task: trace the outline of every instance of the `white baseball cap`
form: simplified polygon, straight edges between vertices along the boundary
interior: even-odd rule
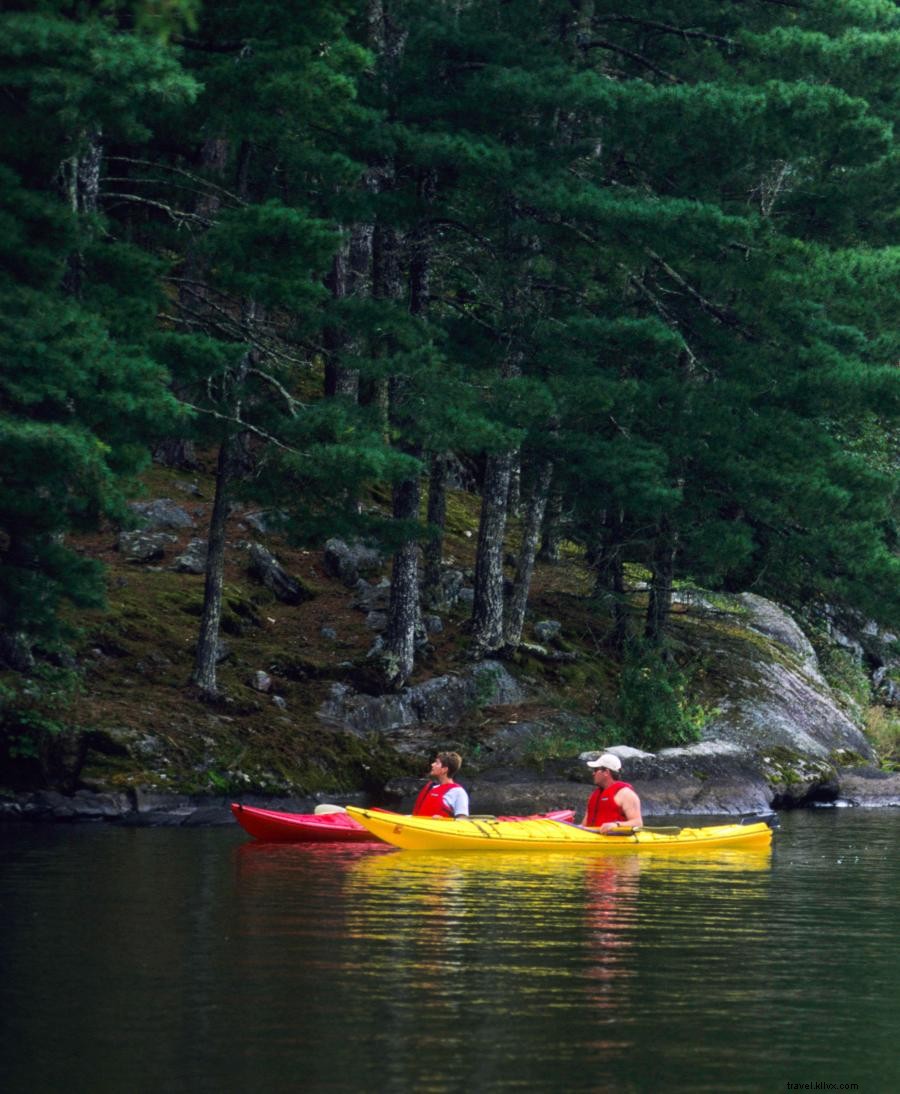
[[[621,761],[618,756],[611,753],[604,753],[598,759],[586,762],[588,767],[596,769],[602,767],[608,768],[610,771],[619,772],[622,766]]]

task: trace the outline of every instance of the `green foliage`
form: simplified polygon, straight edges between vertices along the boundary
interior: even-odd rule
[[[627,647],[621,670],[615,716],[612,722],[612,732],[619,733],[626,743],[653,752],[661,748],[688,744],[698,741],[705,724],[717,714],[692,697],[692,674],[690,670],[678,667],[664,657],[658,648],[634,641]]]
[[[894,771],[900,770],[900,715],[896,710],[875,704],[869,707],[867,711],[865,730],[880,759],[883,768]]]
[[[848,698],[857,711],[867,707],[871,699],[871,683],[869,674],[859,658],[849,651],[829,642],[817,644],[819,665],[828,683],[845,702]]]
[[[570,759],[575,755],[597,748],[597,727],[587,722],[552,731],[537,731],[529,738],[523,757],[526,763],[542,772],[549,761]]]
[[[61,714],[82,686],[82,678],[78,672],[45,664],[37,667],[28,678],[17,678],[0,681],[0,748],[8,760],[38,760],[46,747],[48,739],[62,735],[74,729]]]

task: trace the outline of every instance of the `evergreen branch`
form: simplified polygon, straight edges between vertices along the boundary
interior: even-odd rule
[[[228,310],[205,297],[199,292],[191,292],[194,296],[219,316],[218,320],[203,312],[189,307],[182,301],[177,302],[180,315],[161,313],[161,318],[177,323],[190,324],[202,330],[216,330],[229,338],[246,343],[266,356],[292,364],[308,366],[308,360],[289,353],[278,345],[276,338],[268,339],[257,335],[258,328],[254,324],[240,321],[230,314]],[[226,294],[202,282],[193,282],[187,279],[171,278],[167,280],[186,286],[213,291],[228,299]],[[320,353],[322,348],[316,347]]]
[[[445,227],[452,228],[470,237],[480,244],[491,254],[496,254],[496,249],[490,239],[462,222],[445,217],[426,220],[422,222],[422,228],[437,227]]]
[[[173,36],[172,42],[187,49],[205,53],[220,54],[240,54],[250,47],[246,40],[226,40],[221,42],[203,41],[182,36]]]
[[[675,84],[680,84],[684,82],[673,74],[664,70],[642,55],[605,39],[594,39],[589,41],[580,42],[579,46],[583,52],[597,48],[620,54],[649,69],[669,82]]]

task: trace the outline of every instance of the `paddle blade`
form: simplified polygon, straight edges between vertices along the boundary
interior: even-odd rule
[[[346,809],[338,805],[327,803],[321,803],[314,808],[314,815],[321,815],[337,813],[345,813]]]

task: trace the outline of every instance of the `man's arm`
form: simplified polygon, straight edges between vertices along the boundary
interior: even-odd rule
[[[625,815],[625,820],[601,825],[600,829],[601,833],[614,829],[628,827],[635,829],[643,826],[640,801],[635,791],[629,788],[623,788],[615,796],[615,802]]]

